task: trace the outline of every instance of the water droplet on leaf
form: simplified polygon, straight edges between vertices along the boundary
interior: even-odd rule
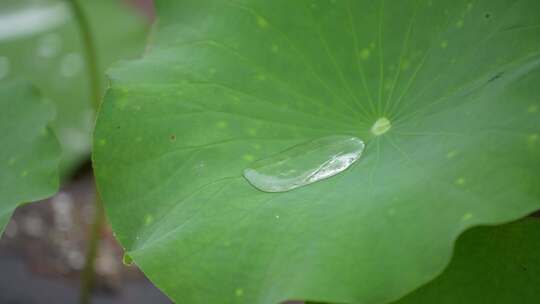
[[[269,192],[283,192],[314,183],[321,180],[331,177],[345,170],[360,158],[365,146],[364,142],[360,139],[352,136],[327,136],[302,144],[295,146],[273,156],[252,163],[249,167],[244,170],[244,177],[256,188],[262,191]]]

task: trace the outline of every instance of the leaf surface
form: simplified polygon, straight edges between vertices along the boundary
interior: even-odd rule
[[[60,156],[59,144],[48,125],[54,117],[53,105],[45,103],[35,88],[26,82],[18,80],[0,83],[0,128],[2,132],[0,136],[0,193],[0,234],[7,223],[12,212],[19,204],[43,199],[54,194],[58,190],[59,184],[58,167]]]
[[[158,1],[159,26],[151,50],[144,59],[118,65],[109,73],[113,82],[99,116],[95,134],[94,163],[98,185],[114,230],[129,254],[156,285],[179,303],[276,303],[288,299],[305,299],[343,303],[385,303],[399,298],[439,274],[450,259],[453,242],[464,229],[478,224],[507,222],[540,208],[540,100],[540,38],[539,1],[272,1],[255,0],[249,1]],[[317,138],[336,135],[356,136],[367,143],[361,159],[342,173],[322,181],[284,193],[266,193],[256,190],[241,176],[244,169],[257,160]]]

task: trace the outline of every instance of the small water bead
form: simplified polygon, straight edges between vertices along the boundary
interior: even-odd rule
[[[252,163],[249,167],[244,170],[244,177],[256,188],[262,191],[269,192],[284,192],[320,181],[340,173],[344,171],[360,158],[365,147],[364,143],[361,139],[351,136],[345,136],[337,135],[324,137],[302,144],[295,146],[270,157]]]

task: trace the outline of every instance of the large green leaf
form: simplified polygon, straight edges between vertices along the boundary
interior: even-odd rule
[[[0,80],[21,77],[28,79],[49,99],[56,105],[57,113],[53,127],[60,140],[63,152],[62,167],[63,173],[89,155],[90,133],[94,124],[94,113],[88,85],[88,73],[86,68],[81,37],[76,21],[72,16],[66,0],[1,0],[0,8]],[[98,50],[99,70],[102,76],[103,88],[105,84],[104,69],[119,58],[140,54],[145,37],[145,24],[141,18],[117,0],[78,0],[87,14]]]
[[[58,167],[60,156],[59,144],[48,126],[54,115],[52,104],[45,103],[35,88],[26,82],[17,80],[0,84],[0,128],[1,132],[0,141],[0,235],[12,212],[19,204],[39,200],[52,195],[58,190],[59,184]]]
[[[495,304],[512,304],[516,303],[529,304],[539,303],[540,291],[538,287],[540,283],[540,245],[540,221],[536,219],[530,219],[498,227],[488,227],[476,228],[464,234],[457,243],[453,259],[448,267],[441,276],[394,304],[430,304],[434,303],[447,304],[459,303],[464,304],[490,303]]]
[[[516,219],[540,207],[540,105],[538,84],[540,80],[540,2],[535,0],[435,1],[286,1],[242,0],[233,1],[158,1],[159,26],[151,50],[144,59],[118,65],[110,74],[112,85],[99,116],[95,134],[94,164],[99,188],[115,233],[133,259],[151,279],[173,299],[181,303],[275,303],[287,299],[306,299],[343,303],[381,303],[394,300],[435,277],[449,261],[454,240],[467,228],[480,223],[497,223]],[[253,161],[305,142],[329,135],[350,135],[365,139],[367,146],[360,161],[337,176],[286,193],[266,193],[256,190],[242,176],[242,171]]]

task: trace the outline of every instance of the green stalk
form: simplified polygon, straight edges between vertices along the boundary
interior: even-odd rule
[[[98,67],[98,59],[96,47],[94,43],[92,32],[87,18],[82,8],[77,0],[66,0],[70,7],[75,20],[76,20],[79,30],[86,62],[91,98],[96,114],[98,110],[101,102],[101,88]],[[97,255],[99,246],[100,236],[106,221],[103,205],[96,190],[95,207],[95,212],[93,222],[90,228],[89,241],[85,259],[85,264],[81,274],[80,304],[89,304],[91,301],[91,292],[94,286],[95,276],[95,262]]]
[[[89,241],[85,259],[85,264],[81,274],[80,304],[91,304],[91,293],[93,289],[95,281],[95,261],[97,256],[100,238],[101,233],[105,224],[105,215],[103,205],[99,197],[95,197],[95,213],[93,222],[90,228]]]
[[[67,0],[78,26],[81,37],[88,73],[90,90],[93,106],[97,112],[101,102],[101,90],[100,79],[98,69],[98,59],[97,52],[88,20],[82,8],[78,2],[78,0]]]

